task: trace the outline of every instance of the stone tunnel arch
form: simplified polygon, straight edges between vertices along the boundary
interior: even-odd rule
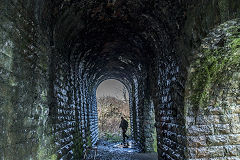
[[[96,141],[96,126],[86,129],[89,124],[87,119],[90,118],[94,121],[98,117],[94,114],[95,104],[95,98],[92,93],[95,82],[105,76],[113,75],[117,77],[123,77],[128,79],[132,87],[134,98],[132,102],[134,106],[144,106],[144,98],[151,97],[155,108],[159,159],[176,160],[191,159],[188,150],[190,146],[186,143],[187,135],[186,125],[188,118],[185,113],[186,107],[184,103],[185,92],[185,85],[188,75],[188,68],[192,62],[192,56],[197,52],[192,52],[201,45],[201,40],[205,37],[211,28],[228,20],[239,17],[239,0],[199,1],[171,1],[164,0],[156,2],[136,1],[125,2],[119,1],[111,7],[103,2],[81,1],[81,3],[74,1],[49,1],[45,0],[25,1],[5,1],[0,2],[0,7],[3,12],[1,16],[1,55],[3,59],[1,63],[1,93],[0,124],[1,128],[0,133],[0,158],[5,159],[33,159],[72,158],[75,138],[79,136],[73,134],[77,131],[82,130],[83,143],[85,143],[91,129],[92,142]],[[114,63],[119,64],[117,68],[110,66],[103,68],[109,55],[114,59]],[[119,54],[129,60],[127,67],[114,56]],[[143,117],[142,107],[138,113],[140,117]],[[144,143],[145,139],[143,135],[139,140]],[[238,142],[238,136],[230,136]],[[142,135],[145,131],[141,129],[138,134]],[[238,153],[239,149],[234,148],[234,154]],[[194,147],[193,153],[198,151],[198,147]],[[121,67],[125,67],[126,72],[122,72]],[[219,125],[220,129],[225,126],[230,125]],[[222,155],[223,146],[219,150]],[[93,60],[97,57],[99,63]],[[121,50],[121,46],[126,46]],[[138,122],[143,125],[143,121]]]
[[[132,112],[135,112],[131,109],[132,107],[130,101],[131,101],[129,96],[130,94],[129,85],[126,85],[126,82],[123,82],[123,80],[116,79],[110,78],[112,79],[106,79],[102,80],[97,86],[96,93],[97,100],[98,98],[102,98],[104,99],[108,97],[113,98],[117,98],[115,99],[120,100],[123,102],[128,103],[128,108],[126,112],[129,114],[125,115],[121,115],[130,120],[130,122],[129,126],[130,126],[129,130],[131,131],[131,135],[135,135],[132,133],[136,132],[133,130],[133,122],[137,121],[135,120],[133,120],[133,116]],[[118,120],[120,120],[120,117],[122,116],[118,116]],[[125,93],[122,92],[124,92],[123,90],[125,89]],[[98,116],[100,116],[99,113],[98,111]],[[98,108],[100,107],[102,106],[98,106]],[[119,123],[120,124],[115,124],[117,125],[121,124]],[[121,114],[120,112],[119,115]],[[124,94],[126,95],[123,95]],[[116,122],[116,119],[115,120]]]
[[[140,93],[139,92],[137,88],[137,81],[135,81],[135,87],[132,83],[131,85],[128,80],[120,78],[118,78],[110,77],[112,78],[106,77],[97,82],[96,86],[100,85],[103,82],[108,79],[115,79],[121,82],[127,88],[129,95],[129,101],[130,117],[131,133],[133,138],[137,143],[140,147],[142,151],[153,152],[153,144],[154,139],[153,135],[154,129],[153,108],[153,104],[150,103],[149,97],[145,97]],[[143,97],[144,100],[142,105],[137,103],[139,103],[138,97]],[[140,128],[143,128],[142,133],[140,129]],[[136,88],[137,89],[133,90],[132,89],[136,87]]]

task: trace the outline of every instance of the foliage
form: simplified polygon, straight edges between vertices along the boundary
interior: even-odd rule
[[[234,53],[238,52],[239,52],[240,44],[240,38],[237,38],[233,40],[230,45],[232,50]],[[238,54],[239,54],[240,53],[238,53]]]
[[[51,160],[57,160],[57,156],[58,155],[54,154],[51,156]]]
[[[195,109],[198,110],[198,107],[204,107],[208,99],[211,94],[211,90],[213,87],[217,87],[225,84],[225,82],[229,81],[232,76],[233,72],[238,70],[240,65],[240,34],[238,29],[238,33],[236,37],[236,32],[229,37],[230,41],[223,47],[202,49],[203,56],[193,65],[194,71],[195,72],[191,73],[190,79],[192,90],[191,97],[190,95],[190,100],[194,106]],[[237,30],[232,28],[230,29],[235,31]]]
[[[84,152],[83,144],[84,146],[83,140],[83,136],[81,131],[78,130],[80,129],[76,129],[76,131],[74,135],[73,142],[74,142],[73,147],[73,149],[74,159],[78,160],[83,158],[83,150]]]
[[[98,98],[98,104],[99,126],[100,134],[103,135],[106,133],[116,134],[120,131],[119,126],[121,120],[121,116],[125,117],[128,122],[129,120],[129,104],[123,100],[120,100],[114,97],[106,96],[108,97],[104,97]]]
[[[110,142],[118,142],[122,140],[121,137],[121,135],[113,133],[109,133],[107,132],[105,133],[104,134],[104,139],[109,141]]]
[[[220,13],[220,14],[222,21],[226,20],[228,18],[229,14],[228,10],[229,10],[230,5],[229,2],[230,4],[229,0],[218,0],[218,5]]]
[[[153,137],[154,139],[153,146],[154,152],[157,152],[157,136],[156,129],[154,129]]]
[[[88,132],[88,134],[86,135],[88,135],[86,139],[87,139],[87,146],[90,146],[88,147],[92,146],[92,140],[90,134],[90,132]]]

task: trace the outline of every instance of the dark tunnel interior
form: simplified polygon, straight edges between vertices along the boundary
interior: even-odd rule
[[[127,87],[129,94],[129,99],[131,130],[133,138],[140,147],[142,153],[151,152],[153,148],[153,132],[156,128],[158,156],[158,160],[180,160],[208,158],[239,158],[240,149],[239,105],[239,49],[239,14],[240,0],[203,1],[173,0],[72,0],[1,0],[0,5],[0,94],[0,159],[12,160],[37,159],[79,159],[84,153],[89,140],[93,146],[98,140],[98,118],[96,94],[96,90],[100,83],[108,79],[117,79]],[[216,50],[226,57],[231,57],[223,63],[228,69],[218,74],[204,73],[204,69],[198,71],[206,62],[200,58],[205,57],[210,53],[217,57]],[[203,103],[207,95],[209,99],[208,104]],[[210,80],[216,76],[219,81]],[[227,121],[225,116],[234,118]],[[152,116],[153,107],[156,115]],[[198,78],[199,74],[203,72],[203,76]],[[222,78],[218,77],[232,77],[232,79]],[[229,140],[223,142],[221,137]],[[225,108],[220,106],[223,101]],[[204,104],[207,108],[199,107]],[[233,151],[228,151],[231,146]],[[202,79],[207,81],[196,81]],[[210,108],[215,105],[219,107]]]

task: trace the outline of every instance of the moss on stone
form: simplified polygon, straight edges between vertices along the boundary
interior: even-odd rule
[[[51,160],[55,160],[57,159],[57,155],[53,153],[57,152],[56,151],[56,147],[54,145],[54,141],[53,143],[54,139],[53,136],[46,137],[44,136],[39,145],[37,153],[37,159],[40,160],[44,159]]]
[[[221,20],[223,21],[228,19],[229,15],[229,9],[230,5],[229,4],[229,0],[220,0],[218,1],[218,5],[220,12]]]
[[[238,38],[234,39],[231,43],[230,46],[233,52],[233,53],[238,54],[239,54],[240,44],[240,38]]]
[[[51,160],[57,160],[57,156],[58,155],[54,154],[51,156]]]
[[[156,129],[154,129],[153,137],[154,139],[153,146],[154,152],[157,152],[157,136]]]
[[[92,146],[92,142],[91,137],[89,132],[88,135],[86,139],[87,139],[87,146],[91,147]]]
[[[82,159],[83,157],[84,145],[82,132],[77,128],[76,129],[76,133],[74,134],[73,143],[74,143],[73,145],[73,149],[74,159],[79,160],[77,159]]]
[[[229,27],[229,29],[227,31],[227,33],[231,34],[230,38],[235,38],[239,37],[240,27],[240,26],[233,26]]]
[[[208,101],[210,96],[212,95],[212,87],[218,87],[223,85],[231,79],[233,72],[239,68],[240,64],[240,33],[236,26],[236,28],[231,28],[227,31],[232,33],[230,37],[227,37],[226,44],[222,47],[203,48],[201,51],[204,55],[192,65],[192,73],[190,73],[190,80],[192,92],[190,94],[190,100],[196,110],[200,107],[204,107]]]

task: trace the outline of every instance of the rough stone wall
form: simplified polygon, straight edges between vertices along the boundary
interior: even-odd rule
[[[92,94],[91,98],[90,99],[90,103],[89,118],[89,123],[90,127],[89,130],[92,143],[95,144],[97,142],[98,138],[98,119],[97,104],[95,94]],[[95,91],[94,93],[96,93]]]
[[[237,137],[235,122],[226,122],[224,117],[237,117],[237,111],[230,107],[221,111],[212,111],[211,107],[207,113],[201,111],[203,119],[212,117],[219,118],[219,124],[215,125],[211,122],[198,122],[199,117],[194,115],[191,111],[191,105],[185,113],[189,115],[185,126],[184,117],[184,83],[186,78],[186,63],[195,53],[189,51],[201,44],[201,40],[213,26],[228,19],[238,16],[239,12],[239,0],[200,1],[194,0],[170,1],[166,0],[156,1],[132,1],[110,4],[106,2],[80,1],[40,1],[5,0],[0,2],[0,7],[4,12],[1,16],[0,29],[1,39],[0,46],[1,90],[0,125],[2,129],[0,133],[0,156],[9,159],[41,159],[72,158],[75,152],[81,154],[84,146],[89,145],[88,141],[96,142],[97,136],[97,118],[96,99],[93,87],[102,76],[109,77],[105,72],[113,77],[130,79],[132,90],[132,122],[134,137],[145,151],[150,145],[145,142],[150,140],[149,131],[149,111],[148,100],[153,99],[157,132],[159,159],[185,159],[199,155],[194,155],[199,149],[188,144],[189,151],[195,150],[186,154],[186,131],[188,131],[188,140],[196,138],[195,134],[191,135],[194,129],[202,130],[196,127],[206,126],[212,128],[212,138],[219,138],[215,134],[225,133],[229,142],[233,135]],[[220,149],[219,153],[213,153],[210,157],[219,157],[221,150],[225,149],[224,154],[238,156],[228,152],[226,147],[207,142],[207,147],[202,146],[203,150],[212,145]],[[149,72],[150,85],[145,82],[145,72]],[[223,98],[228,93],[236,93],[223,88]],[[68,59],[74,51],[79,51],[78,56]],[[235,148],[239,146],[226,142],[229,147]],[[220,45],[224,45],[224,41],[217,41]],[[75,158],[82,156],[77,154]],[[227,106],[237,106],[231,104]],[[233,101],[229,98],[228,102]]]
[[[159,79],[159,84],[158,84],[160,92],[157,93],[154,98],[154,102],[156,118],[156,123],[155,125],[157,129],[158,137],[157,136],[158,142],[158,151],[159,159],[164,159],[168,160],[173,159],[185,159],[185,153],[184,155],[185,147],[185,128],[184,123],[182,119],[183,113],[182,104],[183,93],[179,92],[182,90],[176,90],[179,88],[183,88],[182,83],[183,78],[180,76],[178,76],[179,72],[179,66],[173,62],[171,66],[165,62],[165,66],[165,67],[161,66],[159,69],[161,79]],[[164,64],[163,61],[162,66]]]
[[[78,62],[76,62],[77,57],[72,56],[70,60],[62,54],[60,51],[54,50],[53,55],[51,60],[52,64],[51,63],[52,95],[52,102],[50,106],[50,118],[53,125],[53,131],[55,140],[57,157],[59,159],[70,159],[74,157],[79,159],[83,156],[83,152],[85,147],[96,143],[98,134],[97,112],[96,99],[91,86],[92,84],[89,79],[85,77],[85,75],[80,71],[84,68],[79,69]]]
[[[130,111],[132,114],[132,129],[133,137],[136,142],[136,143],[140,144],[140,128],[139,130],[140,126],[139,111],[139,102],[138,85],[139,85],[137,79],[134,79],[134,81],[132,95],[129,95],[132,97],[132,101],[133,105],[131,109],[130,107]]]
[[[154,152],[153,144],[154,142],[154,138],[153,136],[155,128],[154,126],[155,122],[155,118],[154,114],[155,114],[154,110],[154,106],[152,101],[148,100],[145,100],[144,105],[144,131],[145,143],[144,141],[145,147],[145,151],[148,152]]]
[[[85,68],[83,63],[79,61],[76,61],[77,57],[73,58],[72,57],[71,64],[74,64],[75,78],[75,82],[76,86],[75,91],[78,98],[77,97],[77,102],[79,109],[79,117],[78,119],[80,127],[84,137],[84,146],[97,143],[98,137],[98,115],[97,108],[96,93],[95,80],[94,83],[88,74],[88,72],[83,72],[84,68]],[[80,69],[79,66],[83,66]]]
[[[63,57],[59,53],[55,53],[52,60],[51,76],[53,76],[53,81],[50,83],[53,83],[53,88],[52,102],[50,106],[50,111],[49,115],[51,119],[53,126],[53,133],[54,133],[58,159],[70,159],[72,156],[73,140],[73,136],[75,131],[76,119],[75,114],[76,110],[76,106],[74,105],[73,88],[73,81],[71,78],[71,72],[70,67],[69,60]],[[57,52],[56,50],[52,52]]]
[[[154,122],[152,114],[151,114],[153,109],[151,105],[150,104],[150,97],[148,93],[148,81],[145,79],[147,78],[145,74],[147,73],[143,72],[138,76],[134,79],[133,87],[132,85],[133,90],[130,94],[131,103],[130,110],[132,125],[131,123],[132,134],[134,139],[139,146],[141,148],[142,152],[149,152],[153,151],[153,139],[152,134],[154,127]]]
[[[205,38],[211,29],[222,23],[235,18],[238,18],[240,13],[239,6],[240,8],[240,0],[222,0],[214,1],[216,0],[205,1],[207,0],[201,1],[195,0],[191,1],[185,0],[187,1],[183,2],[185,10],[184,11],[181,19],[184,23],[180,28],[182,35],[179,36],[175,42],[177,46],[177,51],[179,56],[186,57],[182,59],[184,59],[187,61],[184,65],[188,66],[194,53],[191,51],[195,48],[198,48],[201,44],[202,39]]]
[[[136,112],[136,127],[137,125],[135,132],[137,132],[137,141],[136,141],[139,145],[142,150],[144,151],[145,149],[145,143],[144,145],[145,140],[144,131],[145,131],[144,124],[144,115],[143,111],[144,107],[144,98],[145,100],[144,93],[144,85],[142,81],[142,79],[138,79],[137,84],[135,82],[135,97],[136,103],[135,101],[136,106],[135,110],[132,112]]]
[[[178,160],[185,159],[185,151],[186,147],[185,140],[185,124],[183,119],[184,115],[184,106],[183,102],[184,98],[184,82],[186,75],[184,74],[185,69],[182,65],[181,57],[176,56],[176,52],[173,45],[172,38],[167,28],[158,23],[156,19],[148,19],[151,27],[146,31],[145,35],[147,40],[154,42],[150,45],[152,50],[151,50],[155,55],[149,69],[149,73],[151,73],[149,77],[150,81],[151,94],[151,98],[153,101],[155,112],[155,126],[157,131],[158,151],[158,155],[159,159],[180,159]]]
[[[84,121],[85,127],[83,128],[85,131],[85,135],[84,133],[85,139],[85,145],[92,145],[96,143],[98,139],[98,116],[97,107],[96,96],[96,92],[94,91],[92,86],[95,84],[88,79],[84,79],[86,84],[83,91],[84,95],[83,99],[84,103],[83,106],[83,110],[82,117],[84,117]]]
[[[0,159],[6,159],[10,160],[21,159],[36,159],[42,157],[45,155],[52,156],[51,147],[50,148],[51,139],[49,127],[47,120],[49,110],[48,109],[48,52],[49,54],[48,41],[41,35],[33,14],[26,15],[26,12],[15,6],[20,6],[17,1],[13,7],[8,0],[3,3],[0,3],[1,12],[0,21],[0,91],[1,102],[0,107]],[[31,8],[33,7],[31,3],[27,7]],[[29,13],[33,10],[29,9]]]
[[[198,52],[198,56],[189,69],[189,76],[186,91],[186,99],[185,103],[186,109],[186,120],[187,142],[187,159],[211,159],[213,160],[218,159],[240,159],[240,128],[239,124],[240,120],[240,109],[239,95],[240,83],[239,85],[240,76],[239,69],[240,71],[239,60],[240,60],[239,43],[240,34],[239,29],[239,20],[233,20],[225,23],[214,29],[203,41],[200,49],[194,52]],[[191,77],[196,77],[196,79],[192,79]]]

